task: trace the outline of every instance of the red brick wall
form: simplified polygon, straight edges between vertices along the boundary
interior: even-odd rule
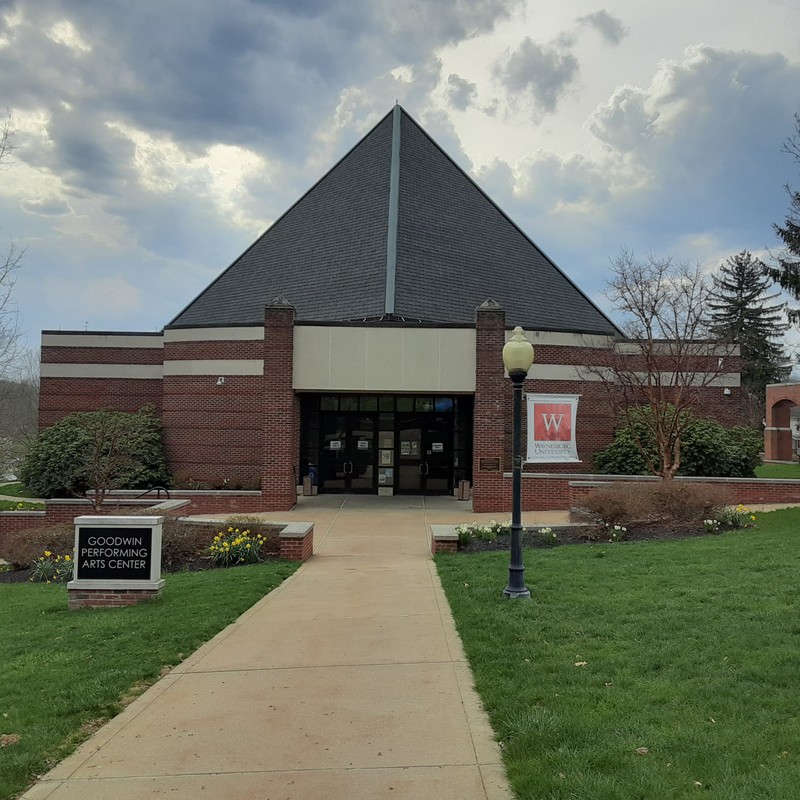
[[[497,507],[502,503],[504,495],[502,472],[511,467],[511,383],[504,378],[502,351],[505,341],[505,313],[502,309],[483,305],[476,310],[476,387],[474,403],[473,436],[473,510],[478,513]],[[481,470],[482,459],[486,467],[486,459],[499,459],[500,471]]]
[[[263,398],[263,466],[261,487],[266,510],[289,510],[296,502],[297,466],[299,459],[299,403],[294,393],[292,384],[293,372],[294,308],[289,305],[276,304],[265,308],[265,336],[263,346],[264,368]]]
[[[204,340],[173,342],[169,341],[164,344],[164,360],[213,360],[236,359],[261,359],[263,355],[263,340]]]
[[[262,375],[228,375],[223,372],[225,384],[217,386],[218,375],[165,375],[163,391],[163,419],[169,466],[178,485],[197,481],[201,486],[256,489],[261,485],[261,460],[263,381]],[[198,340],[186,342],[164,342],[164,362],[200,360],[261,359],[263,348],[262,340]]]
[[[60,378],[44,377],[40,382],[39,417],[39,428],[43,429],[52,425],[71,413],[81,411],[93,411],[102,408],[121,411],[136,411],[146,405],[153,405],[157,411],[161,411],[161,379]]]
[[[158,365],[162,363],[162,348],[98,347],[88,346],[78,347],[44,345],[41,350],[41,363],[56,364],[109,364],[132,365]]]
[[[79,411],[91,411],[103,408],[121,411],[135,411],[145,405],[153,405],[157,410],[161,411],[161,383],[160,379],[42,377],[40,384],[39,413],[39,429],[50,426],[71,413]],[[43,344],[41,350],[41,364],[74,364],[78,365],[111,364],[130,366],[140,365],[150,367],[162,363],[163,352],[161,347],[149,347],[79,346],[83,336],[74,333],[75,346]],[[106,338],[113,344],[114,334],[107,334]]]
[[[261,471],[263,380],[262,376],[246,376],[226,375],[224,385],[217,386],[217,375],[189,376],[166,375],[163,380],[163,408],[162,415],[169,466],[178,485],[197,480],[204,486],[238,488],[259,488]]]

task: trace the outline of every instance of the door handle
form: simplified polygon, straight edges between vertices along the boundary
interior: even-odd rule
[[[353,462],[349,461],[344,463],[343,468],[344,466],[344,474],[352,474],[353,472]]]
[[[420,475],[424,476],[428,476],[429,468],[427,462],[421,462],[420,467]]]

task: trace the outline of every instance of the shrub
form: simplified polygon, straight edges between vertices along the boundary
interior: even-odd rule
[[[46,527],[14,532],[6,536],[3,545],[3,551],[1,555],[17,569],[29,569],[45,551],[60,553],[72,553],[74,548],[75,534],[74,524],[69,523],[61,523]]]
[[[268,520],[256,516],[240,514],[229,517],[224,521],[224,527],[238,527],[242,529],[247,528],[252,535],[260,535],[262,539],[262,555],[273,556],[278,556],[280,552],[280,529]]]
[[[162,426],[152,407],[147,406],[134,413],[111,411],[80,412],[71,414],[59,422],[41,432],[29,450],[20,472],[21,479],[37,496],[48,497],[80,495],[89,489],[106,491],[116,488],[142,489],[168,484],[170,479],[164,451]]]
[[[640,475],[649,473],[647,462],[638,445],[630,428],[624,427],[618,429],[615,433],[613,442],[603,450],[594,454],[594,469],[601,474]],[[650,452],[654,464],[658,461],[655,444],[646,448]],[[646,441],[647,441],[646,432],[642,431]]]
[[[723,486],[706,485],[692,482],[655,482],[650,486],[650,490],[643,495],[649,505],[653,520],[657,522],[671,522],[680,525],[699,526],[702,520],[708,517],[715,516],[730,503],[730,488]]]
[[[169,572],[178,571],[207,556],[207,549],[216,529],[210,525],[201,525],[180,522],[176,517],[166,517],[162,527],[162,570]]]
[[[728,488],[691,483],[668,481],[650,481],[641,483],[610,486],[594,491],[584,499],[583,506],[607,525],[629,526],[633,524],[663,524],[700,527],[705,519],[718,518],[720,512],[729,504],[730,496]]]
[[[163,524],[162,547],[162,566],[164,571],[171,572],[178,571],[201,560],[211,561],[210,546],[222,527],[223,531],[230,527],[250,530],[250,536],[261,536],[261,557],[278,557],[280,549],[279,529],[273,524],[258,517],[244,516],[231,517],[220,523],[198,523],[180,520],[174,516],[167,516]]]
[[[646,503],[644,496],[651,488],[649,482],[633,484],[613,484],[593,491],[584,498],[581,505],[595,517],[608,524],[615,524],[629,521],[640,518],[646,515]]]
[[[763,437],[752,428],[742,427],[726,428],[713,420],[697,419],[687,429],[682,438],[680,475],[700,477],[753,477],[755,468],[760,462],[760,453],[763,447]],[[655,442],[648,426],[642,422],[635,422],[631,425],[617,429],[612,443],[594,456],[595,471],[604,474],[649,474],[647,462],[636,440],[637,435],[654,463],[658,462]],[[648,410],[643,408],[642,417],[647,416]]]
[[[687,431],[683,440],[681,468],[678,473],[685,476],[746,477],[754,477],[756,468],[760,463],[760,453],[763,448],[763,435],[751,428],[741,427],[726,428],[712,420],[699,420]]]

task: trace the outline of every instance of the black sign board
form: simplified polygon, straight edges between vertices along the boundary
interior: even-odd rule
[[[78,544],[75,560],[75,580],[95,579],[112,580],[149,580],[152,556],[152,528],[78,527]]]

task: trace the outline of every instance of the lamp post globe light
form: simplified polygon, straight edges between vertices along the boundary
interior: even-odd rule
[[[534,352],[531,343],[525,338],[523,328],[516,326],[511,338],[505,345],[502,352],[504,364],[513,385],[512,483],[512,517],[510,559],[508,583],[502,594],[510,599],[530,599],[530,592],[525,583],[522,559],[521,488],[522,459],[521,450],[521,428],[523,384],[534,358]]]

